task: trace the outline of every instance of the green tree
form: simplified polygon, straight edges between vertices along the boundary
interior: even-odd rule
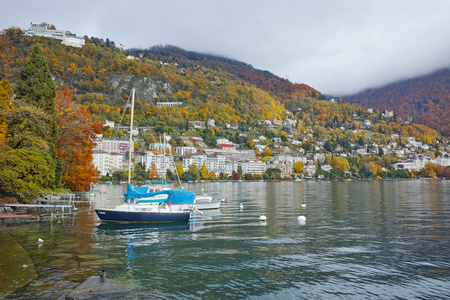
[[[29,104],[22,100],[15,100],[14,105],[11,111],[0,111],[0,116],[2,119],[6,119],[7,130],[5,138],[6,138],[7,145],[14,149],[35,147],[45,151],[49,151],[49,147],[48,140],[44,138],[50,133],[47,123],[51,118],[41,109]]]
[[[365,144],[363,137],[361,137],[359,138],[357,143],[361,146],[364,146]]]
[[[166,176],[167,180],[171,181],[173,182],[177,180],[177,179],[175,175],[170,169],[167,169],[166,172]]]
[[[183,175],[180,176],[180,179],[184,181],[194,181],[198,179],[198,175],[190,171],[186,171],[188,172],[184,172]]]
[[[332,144],[328,139],[326,142],[325,140],[324,146],[324,150],[328,152],[333,152],[333,148]]]
[[[188,172],[190,172],[194,174],[195,175],[195,179],[196,181],[199,177],[200,179],[200,173],[197,166],[198,165],[192,164],[188,166]]]
[[[275,179],[279,179],[281,175],[281,170],[278,168],[270,168],[265,171],[265,174],[267,174],[268,178]]]
[[[361,177],[366,178],[370,177],[374,174],[372,172],[366,164],[363,164],[359,170],[359,173]]]
[[[125,171],[121,170],[117,171],[115,171],[112,175],[112,177],[113,181],[118,182],[126,181],[127,179],[127,173]]]
[[[4,196],[14,196],[23,202],[29,202],[34,198],[38,196],[43,190],[51,188],[54,182],[54,162],[49,154],[39,149],[34,148],[24,149],[26,148],[14,149],[7,146],[0,148],[0,194]]]
[[[56,159],[57,158],[55,146],[55,142],[57,134],[57,125],[55,105],[56,87],[49,69],[48,64],[43,56],[42,47],[37,43],[32,49],[29,58],[19,72],[19,78],[16,82],[15,92],[18,98],[26,100],[28,103],[41,109],[51,117],[48,123],[50,134],[43,137],[49,146],[49,153],[56,162],[55,167],[55,186],[60,186],[62,176],[63,162]]]
[[[145,165],[145,164],[141,162],[136,164],[135,163],[135,167],[134,171],[136,174],[136,180],[140,181],[144,181],[147,179],[147,175]]]

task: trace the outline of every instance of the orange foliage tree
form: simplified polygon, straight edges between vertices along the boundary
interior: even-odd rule
[[[56,143],[56,149],[58,157],[64,160],[65,164],[63,172],[63,179],[64,185],[75,191],[84,191],[88,189],[91,182],[97,182],[96,175],[97,171],[93,164],[93,149],[95,145],[94,140],[94,133],[101,133],[102,124],[97,122],[92,122],[89,118],[89,112],[83,109],[80,105],[73,102],[73,91],[66,87],[62,90],[58,90],[55,98],[58,129],[58,133]]]

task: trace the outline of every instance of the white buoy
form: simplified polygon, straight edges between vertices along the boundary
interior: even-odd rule
[[[240,203],[239,208],[241,209],[245,208],[244,207],[242,203]]]
[[[298,219],[298,223],[301,225],[304,225],[306,222],[306,217],[304,216],[298,216],[297,221]]]
[[[261,215],[259,219],[261,221],[267,221],[267,219],[265,215]]]
[[[38,242],[41,243],[45,242],[40,238],[38,238]]]
[[[304,208],[306,207],[306,204],[301,204],[301,207]]]

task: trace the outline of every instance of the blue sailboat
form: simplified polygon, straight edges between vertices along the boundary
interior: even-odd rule
[[[132,129],[134,109],[134,101],[135,91],[133,88],[132,93],[131,109],[130,128],[130,144],[129,166],[127,192],[125,195],[126,199],[125,203],[119,203],[114,209],[95,209],[97,215],[101,221],[110,222],[128,222],[151,223],[176,222],[189,220],[191,212],[190,210],[182,209],[179,204],[184,203],[188,205],[193,203],[195,199],[195,195],[191,192],[183,190],[165,190],[154,193],[147,193],[143,188],[134,188],[131,184],[131,152],[133,148],[132,137]]]
[[[168,222],[187,221],[190,217],[190,209],[185,209],[193,204],[196,196],[191,192],[183,190],[177,190],[173,189],[150,193],[145,192],[140,188],[135,188],[128,182],[127,191],[124,195],[126,199],[126,203],[120,203],[113,209],[97,209],[95,210],[100,220],[112,222],[142,222],[155,223]],[[183,204],[186,208],[181,208]]]

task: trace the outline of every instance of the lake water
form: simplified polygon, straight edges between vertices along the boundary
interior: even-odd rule
[[[99,275],[99,270],[105,269],[109,278],[131,283],[137,287],[129,299],[409,299],[450,299],[450,181],[424,180],[403,180],[399,181],[339,181],[202,183],[186,184],[185,188],[199,194],[202,188],[214,197],[228,199],[218,211],[205,211],[203,215],[196,214],[190,222],[166,225],[132,224],[117,225],[100,223],[92,208],[80,208],[76,214],[58,221],[10,220],[0,226],[0,298],[7,296],[11,299],[56,299],[90,276]],[[115,196],[122,194],[126,186],[98,185],[93,201],[95,206],[114,206],[118,201]],[[298,216],[306,216],[306,223],[298,222]],[[258,221],[261,215],[268,217],[266,222]],[[37,243],[38,238],[42,238],[45,242]]]

